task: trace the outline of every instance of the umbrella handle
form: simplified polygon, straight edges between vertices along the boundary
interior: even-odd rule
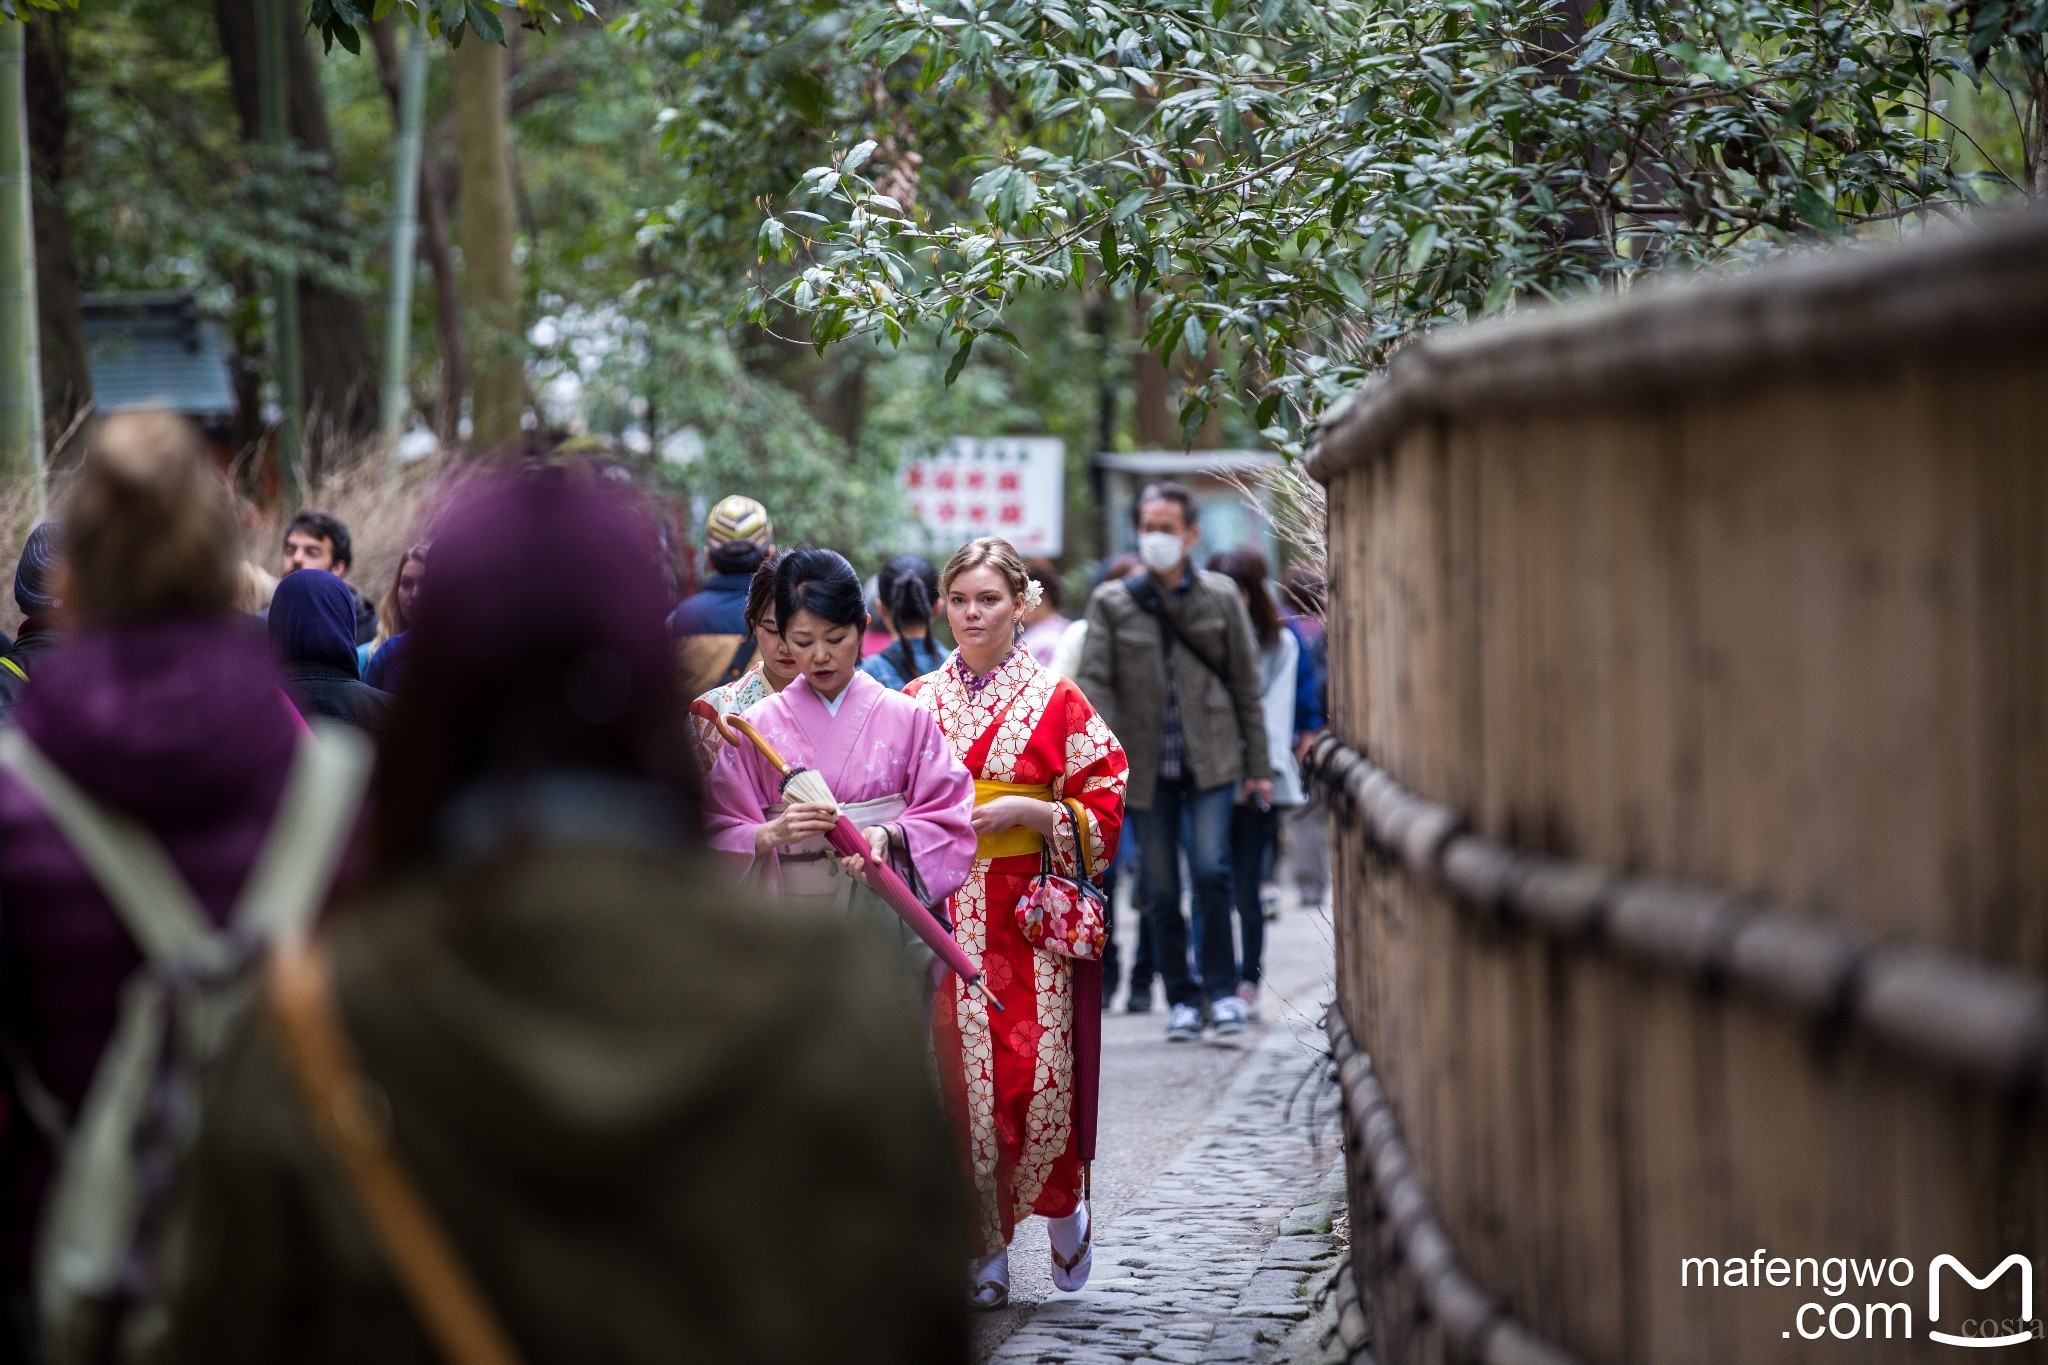
[[[700,699],[691,705],[692,712],[710,722],[726,742],[738,746],[742,733],[775,769],[779,774],[788,775],[790,766],[768,740],[743,716],[719,712],[715,707]]]
[[[989,1005],[999,1013],[1006,1013],[1006,1007],[1001,1003],[987,984],[985,975],[977,975],[968,985],[979,991]]]

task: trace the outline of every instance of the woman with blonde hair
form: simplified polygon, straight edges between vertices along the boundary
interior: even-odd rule
[[[379,631],[361,677],[370,686],[387,692],[395,690],[409,643],[407,636],[418,610],[418,600],[424,584],[428,543],[418,542],[408,547],[395,570],[391,585],[378,607]]]
[[[942,570],[939,594],[958,647],[940,669],[912,683],[907,692],[932,713],[952,750],[975,778],[976,861],[951,904],[955,938],[981,966],[1004,1011],[996,1016],[982,997],[948,977],[935,1005],[934,1038],[942,1085],[962,1136],[979,1217],[970,1302],[982,1309],[1000,1307],[1009,1297],[1007,1249],[1019,1220],[1035,1214],[1049,1218],[1056,1287],[1072,1292],[1086,1285],[1092,1262],[1092,1236],[1075,1126],[1074,958],[1099,956],[1103,944],[1049,936],[1047,919],[1030,915],[1043,871],[1070,878],[1104,869],[1115,854],[1122,822],[1126,761],[1122,748],[1077,685],[1044,669],[1021,642],[1022,622],[1044,591],[1008,541],[986,536],[959,549]]]

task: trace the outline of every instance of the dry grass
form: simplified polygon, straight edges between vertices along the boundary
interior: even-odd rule
[[[1234,475],[1232,480],[1258,514],[1269,523],[1280,548],[1283,565],[1306,564],[1320,573],[1326,570],[1327,532],[1326,488],[1309,476],[1303,463],[1290,461],[1283,464]]]
[[[373,603],[382,603],[406,548],[433,537],[433,529],[448,507],[479,480],[507,467],[501,459],[444,454],[400,468],[391,467],[380,444],[360,451],[360,458],[337,459],[331,446],[327,452],[329,471],[316,479],[305,506],[329,511],[351,529],[352,559],[348,580]],[[33,489],[0,487],[0,626],[11,635],[21,622],[11,594],[11,573],[27,536],[37,522],[38,506]],[[281,573],[283,531],[289,517],[275,507],[265,508],[243,499],[241,558],[272,576]],[[638,478],[652,514],[673,520],[681,505],[650,491]],[[65,505],[69,474],[52,477],[47,500],[52,516]],[[520,458],[546,457],[543,451],[520,451]],[[590,451],[575,458],[593,458]]]

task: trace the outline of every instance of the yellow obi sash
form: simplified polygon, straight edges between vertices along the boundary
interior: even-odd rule
[[[977,857],[991,859],[1038,853],[1044,848],[1044,837],[1036,830],[1024,825],[1017,825],[1000,831],[978,835]],[[1023,796],[1047,802],[1054,800],[1054,788],[1048,784],[1027,784],[975,779],[975,804],[978,808],[1001,796]]]

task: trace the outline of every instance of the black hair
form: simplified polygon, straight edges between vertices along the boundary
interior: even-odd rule
[[[781,556],[770,550],[762,557],[751,578],[743,615],[743,620],[749,634],[757,630],[775,602],[776,586],[775,570]]]
[[[340,566],[352,566],[352,539],[347,526],[330,512],[318,509],[308,509],[295,515],[285,528],[284,536],[288,537],[295,530],[329,541],[333,563]]]
[[[1184,526],[1193,528],[1199,521],[1198,503],[1192,491],[1180,483],[1167,481],[1145,485],[1139,494],[1132,509],[1133,526],[1142,521],[1142,508],[1150,502],[1167,501],[1177,504],[1182,509]]]
[[[849,562],[835,551],[823,548],[804,548],[783,554],[775,568],[775,601],[779,626],[786,632],[799,611],[807,611],[834,626],[859,628],[866,624],[867,612],[861,582]]]
[[[938,595],[938,571],[926,558],[912,553],[894,557],[884,565],[877,576],[877,594],[895,627],[898,672],[906,679],[917,676],[912,648],[901,629],[904,623],[929,627]]]
[[[769,553],[768,547],[751,540],[733,540],[711,546],[706,552],[711,568],[717,573],[753,573],[760,567]]]

